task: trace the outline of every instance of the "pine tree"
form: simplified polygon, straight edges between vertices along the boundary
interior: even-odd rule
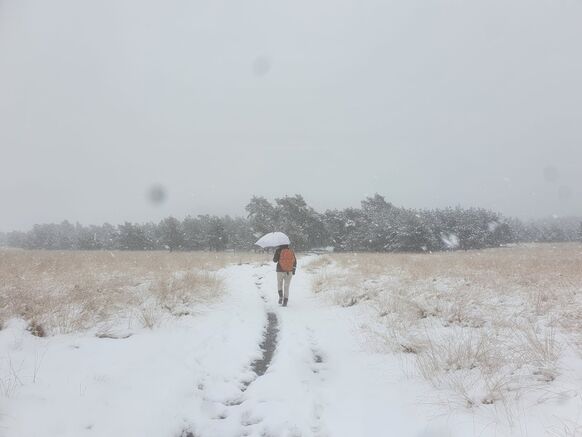
[[[277,231],[277,213],[272,204],[267,201],[264,197],[253,196],[245,208],[248,214],[247,217],[250,223],[251,229],[254,234],[254,236],[258,238],[267,233]]]
[[[119,249],[124,250],[151,250],[153,247],[153,242],[149,239],[141,226],[127,222],[122,225],[119,225]]]
[[[160,222],[158,226],[158,232],[161,245],[167,247],[170,252],[182,249],[184,245],[184,233],[180,221],[173,217],[168,217]]]
[[[327,238],[325,228],[322,217],[311,208],[300,195],[296,195],[275,199],[276,207],[277,229],[283,231],[288,235],[296,249],[304,250],[323,245],[327,242]]]

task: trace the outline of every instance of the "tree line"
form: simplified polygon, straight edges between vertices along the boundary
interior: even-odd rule
[[[393,205],[379,194],[363,199],[359,208],[334,209],[319,213],[309,206],[300,195],[278,198],[272,203],[263,197],[254,196],[246,206],[247,217],[200,215],[194,217],[188,216],[182,220],[169,217],[157,223],[140,224],[127,222],[116,226],[109,224],[86,226],[65,221],[59,224],[40,224],[25,232],[17,231],[0,234],[0,245],[28,249],[69,250],[213,250],[251,250],[258,238],[267,232],[280,231],[287,233],[297,251],[323,247],[331,247],[338,251],[418,252],[485,248],[520,242],[553,242],[582,241],[582,223],[580,219],[567,218],[524,222],[511,218],[506,218],[496,212],[480,208],[408,209]]]

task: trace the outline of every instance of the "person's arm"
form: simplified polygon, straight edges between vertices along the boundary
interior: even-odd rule
[[[273,260],[275,263],[279,262],[280,255],[281,249],[279,248],[277,248],[274,255]]]
[[[294,276],[295,275],[297,264],[297,259],[295,255],[294,256],[294,261],[293,268],[292,272]]]

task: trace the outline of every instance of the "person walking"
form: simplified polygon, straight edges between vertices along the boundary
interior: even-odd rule
[[[287,245],[280,245],[276,250],[272,261],[277,263],[276,271],[277,273],[277,280],[279,299],[278,303],[285,307],[287,306],[289,295],[289,289],[292,276],[295,275],[297,263],[296,257],[294,251]]]

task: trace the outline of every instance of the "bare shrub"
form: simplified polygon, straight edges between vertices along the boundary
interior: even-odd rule
[[[160,316],[158,312],[154,306],[143,305],[136,309],[138,315],[138,319],[142,326],[146,328],[152,329],[158,325],[160,321]]]
[[[496,356],[492,347],[492,344],[486,336],[482,335],[478,335],[474,332],[460,329],[455,329],[451,332],[447,331],[441,338],[429,335],[427,335],[427,342],[428,346],[418,358],[418,364],[420,372],[426,379],[431,380],[438,378],[441,372],[450,372],[464,369],[471,370],[479,367],[486,372],[490,372]]]
[[[334,263],[329,255],[322,255],[309,262],[305,267],[305,270],[311,273],[314,273],[331,266]]]
[[[183,272],[168,278],[159,278],[151,288],[153,294],[157,301],[158,305],[175,315],[179,316],[190,314],[188,309],[193,303],[209,302],[216,298],[222,290],[223,285],[222,281],[216,274],[204,272],[205,273],[193,272]]]
[[[561,346],[556,342],[555,332],[555,328],[551,327],[542,330],[538,327],[531,324],[517,328],[521,342],[519,341],[521,358],[532,366],[536,367],[534,374],[540,378],[537,379],[548,382],[553,381],[557,375],[556,363],[559,359]]]
[[[46,333],[44,329],[40,324],[33,320],[31,320],[28,325],[27,329],[33,336],[40,337],[46,337]]]
[[[312,280],[311,287],[312,291],[316,293],[320,293],[328,287],[331,280],[331,276],[327,272],[323,272],[315,275]]]

